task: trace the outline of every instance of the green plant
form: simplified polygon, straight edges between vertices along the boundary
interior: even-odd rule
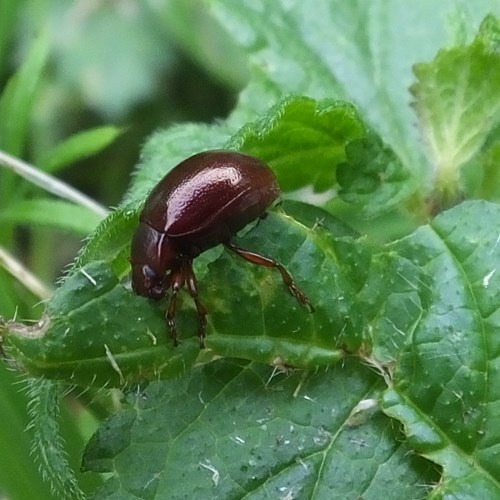
[[[87,471],[112,473],[95,498],[382,498],[498,498],[500,491],[498,385],[499,234],[500,22],[493,14],[484,18],[476,35],[471,35],[488,11],[500,16],[497,5],[487,0],[470,5],[457,2],[334,2],[264,2],[250,6],[219,1],[207,2],[213,15],[251,55],[250,81],[231,117],[216,125],[179,125],[153,135],[144,147],[142,160],[124,202],[95,229],[69,274],[48,303],[42,321],[30,327],[14,322],[3,323],[2,346],[20,368],[43,380],[33,383],[32,394],[39,407],[55,390],[49,379],[90,387],[121,387],[125,395],[122,409],[105,422],[87,445],[82,467]],[[303,201],[288,201],[238,238],[246,247],[261,250],[286,265],[306,290],[317,312],[306,315],[283,290],[278,276],[242,263],[216,248],[195,261],[202,295],[210,312],[206,350],[198,350],[195,313],[187,301],[179,309],[178,327],[183,343],[175,349],[166,336],[163,305],[133,295],[127,286],[129,240],[145,195],[166,170],[196,151],[221,147],[232,148],[255,155],[271,165],[284,191]],[[76,483],[60,459],[60,448],[53,447],[44,466],[60,492],[69,481],[76,496]],[[36,416],[40,443],[56,435],[50,402]],[[452,44],[441,27],[447,18]]]

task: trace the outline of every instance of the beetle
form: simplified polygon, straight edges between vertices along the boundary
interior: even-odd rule
[[[280,195],[280,190],[273,172],[266,164],[251,156],[234,151],[212,150],[196,154],[183,161],[166,174],[153,189],[146,200],[140,216],[140,222],[132,238],[130,260],[132,271],[132,287],[135,293],[159,301],[171,288],[171,294],[166,312],[168,329],[174,345],[178,345],[175,322],[177,293],[185,284],[196,306],[199,326],[198,331],[200,345],[203,349],[206,333],[207,311],[199,299],[198,285],[193,268],[193,259],[208,249],[221,244],[250,263],[278,269],[285,285],[293,296],[312,312],[313,307],[308,298],[297,286],[294,280],[285,267],[273,259],[239,247],[232,243],[231,238],[249,223],[265,216],[267,210]]]

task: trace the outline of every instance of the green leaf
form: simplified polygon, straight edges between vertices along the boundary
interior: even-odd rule
[[[478,0],[473,3],[458,2],[454,0],[407,2],[396,0],[353,0],[348,2],[340,0],[313,0],[291,3],[286,0],[277,0],[270,2],[229,2],[221,0],[211,0],[208,4],[219,22],[247,52],[252,79],[240,98],[239,105],[232,118],[242,124],[267,108],[270,103],[279,101],[284,94],[294,93],[318,99],[327,98],[343,99],[355,103],[361,114],[406,165],[417,171],[426,166],[408,95],[408,87],[412,80],[412,66],[420,61],[429,60],[441,47],[455,44],[458,38],[470,40],[483,17],[490,13],[500,15],[500,8],[497,0]]]
[[[455,47],[445,50],[441,50],[431,63],[416,65],[414,69],[418,82],[411,89],[415,99],[414,105],[419,116],[423,132],[430,147],[431,161],[437,169],[436,179],[437,189],[444,192],[457,193],[460,186],[460,167],[474,156],[478,154],[491,131],[500,123],[500,51],[492,51],[483,32],[470,46]],[[489,18],[490,33],[493,18]],[[496,20],[498,32],[500,21]]]
[[[48,35],[44,33],[35,39],[24,63],[19,71],[10,79],[0,97],[0,148],[15,156],[22,155],[30,123],[33,103],[42,77],[42,72],[46,61],[48,50]]]
[[[342,178],[345,186],[345,198],[352,203],[362,204],[371,203],[362,210],[371,215],[390,208],[406,200],[415,188],[415,183],[410,181],[410,174],[389,148],[383,145],[374,132],[368,131],[352,105],[339,101],[327,100],[317,101],[305,97],[293,96],[285,99],[270,109],[259,119],[248,124],[224,143],[226,149],[235,149],[256,156],[269,164],[277,176],[282,191],[294,191],[311,185],[318,192],[332,191],[324,198],[325,202],[337,194],[332,190],[337,186],[336,171],[338,166],[345,168],[347,160],[352,182],[364,182],[368,178],[376,178],[377,185],[372,184],[372,189],[377,190],[376,196],[371,196],[373,201],[356,193],[356,187],[348,186],[345,173]],[[160,170],[165,158],[174,166],[170,158],[182,158],[172,147],[178,148],[189,137],[190,154],[194,152],[192,139],[200,136],[199,128],[188,126],[158,133],[147,144],[143,160],[132,189],[133,199],[145,197],[146,189],[150,190],[167,171],[164,167]],[[224,129],[216,128],[208,138],[213,142],[222,140]],[[362,144],[367,151],[360,151],[356,144]]]
[[[338,166],[337,173],[337,180],[342,189],[339,193],[343,200],[357,206],[363,216],[372,217],[389,210],[408,198],[417,189],[417,183],[412,178],[411,173],[401,162],[391,149],[381,143],[380,139],[372,133],[361,139],[351,141],[346,147],[346,162]]]
[[[91,156],[99,152],[115,141],[117,137],[123,133],[123,129],[113,126],[103,126],[77,133],[58,146],[52,151],[47,154],[45,158],[40,161],[39,167],[46,172],[54,173],[70,165],[75,162]]]
[[[361,297],[366,313],[370,316],[369,329],[372,333],[373,349],[370,362],[386,371],[389,388],[384,395],[384,411],[402,421],[410,443],[417,452],[441,465],[444,473],[434,495],[462,495],[471,488],[477,498],[495,498],[500,495],[498,450],[500,446],[500,422],[497,417],[500,381],[498,340],[500,300],[500,281],[496,271],[500,269],[499,236],[500,205],[481,201],[464,203],[440,215],[428,225],[420,228],[411,235],[389,246],[390,252],[381,254],[377,259]]]
[[[214,75],[217,80],[227,83],[233,88],[240,89],[248,81],[248,72],[246,60],[244,55],[233,39],[219,23],[209,15],[209,7],[198,0],[185,0],[181,1],[154,4],[150,5],[155,10],[154,14],[162,20],[168,28],[169,34],[175,38],[177,43],[202,67]]]
[[[54,48],[53,53],[58,84],[74,91],[75,88],[81,89],[82,97],[90,108],[109,117],[117,117],[155,92],[162,74],[175,62],[172,44],[159,20],[159,17],[152,12],[150,6],[141,2],[134,5],[133,9],[119,8],[115,5],[104,2],[97,4],[82,15],[75,15],[62,4],[54,6],[50,27],[54,35]],[[39,15],[36,3],[28,6],[28,17]]]
[[[498,19],[492,15],[488,15],[483,21],[481,25],[480,30],[476,38],[476,42],[483,44],[487,50],[497,54],[500,53],[500,24]]]
[[[6,208],[0,211],[0,220],[4,222],[19,224],[44,226],[75,233],[78,235],[85,236],[95,229],[101,220],[100,216],[84,207],[63,201],[41,198],[37,199],[24,200],[10,205]]]
[[[335,174],[336,166],[345,160],[345,146],[349,141],[364,136],[365,128],[352,105],[345,103],[328,100],[318,102],[308,98],[295,96],[286,99],[270,109],[259,119],[247,125],[229,139],[227,127],[181,126],[155,134],[148,142],[144,150],[141,164],[126,202],[141,200],[164,175],[180,161],[200,150],[222,148],[239,150],[255,156],[269,163],[277,175],[282,190],[286,191],[295,190],[312,184],[317,191],[323,192],[335,186]]]
[[[111,473],[111,477],[95,495],[95,499],[162,498],[325,498],[381,498],[387,495],[387,483],[391,484],[391,498],[423,498],[437,474],[427,462],[412,455],[388,420],[376,407],[376,397],[381,385],[374,373],[354,361],[305,378],[300,372],[273,372],[271,367],[234,361],[218,361],[173,381],[152,383],[144,392],[130,392],[123,412],[107,421],[89,443],[83,461],[83,469]]]
[[[237,356],[249,360],[308,367],[332,365],[342,357],[342,348],[354,351],[361,346],[360,311],[356,308],[355,291],[363,285],[357,281],[366,277],[362,269],[355,269],[369,254],[368,250],[348,235],[345,227],[322,210],[306,206],[304,224],[282,212],[275,212],[236,240],[238,245],[275,258],[291,272],[299,286],[307,293],[315,308],[314,315],[301,307],[285,288],[278,273],[249,264],[234,254],[212,252],[195,261],[195,269],[200,279],[200,299],[209,311],[207,349],[199,351],[196,318],[191,301],[184,301],[176,314],[182,344],[176,349],[168,338],[165,317],[166,301],[154,302],[132,293],[127,282],[120,284],[121,273],[114,274],[119,267],[128,272],[129,266],[122,252],[110,252],[105,240],[102,247],[95,247],[93,254],[109,255],[108,263],[96,262],[75,269],[47,304],[44,318],[36,325],[29,327],[11,322],[7,324],[3,340],[6,352],[24,369],[36,375],[66,379],[81,385],[118,385],[145,379],[174,376],[198,363],[222,356]],[[300,215],[302,204],[294,203],[291,210]],[[339,236],[335,238],[327,229],[338,228]]]
[[[292,191],[311,184],[316,191],[323,192],[334,187],[336,166],[345,160],[345,147],[348,142],[363,136],[366,132],[364,125],[353,106],[347,103],[330,100],[316,101],[310,98],[293,96],[284,100],[266,112],[262,118],[245,126],[228,142],[227,147],[249,153],[267,162],[274,170],[278,178],[281,189],[285,191]]]

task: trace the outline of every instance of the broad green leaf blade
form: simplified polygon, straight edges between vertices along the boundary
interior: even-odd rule
[[[440,215],[431,223],[389,247],[390,252],[378,257],[378,266],[370,277],[364,296],[367,314],[373,314],[370,324],[374,346],[372,355],[377,366],[385,365],[392,380],[384,398],[385,411],[403,422],[411,445],[421,454],[442,466],[444,474],[435,495],[455,492],[459,497],[472,488],[477,498],[497,498],[500,494],[500,463],[497,458],[500,447],[500,421],[498,417],[498,407],[500,380],[498,338],[499,330],[500,282],[497,271],[500,267],[500,205],[477,201],[464,203]],[[378,297],[370,295],[378,289]]]
[[[323,197],[325,202],[336,197],[337,179],[337,166],[342,168],[341,186],[344,199],[350,203],[356,204],[356,211],[363,210],[363,215],[373,216],[390,209],[406,200],[416,188],[417,183],[408,170],[388,147],[384,145],[375,133],[368,130],[353,105],[329,99],[318,101],[305,97],[293,96],[283,100],[268,110],[260,119],[249,123],[225,142],[225,148],[248,153],[268,163],[276,174],[282,191],[295,191],[308,187],[322,193],[327,192]],[[176,131],[168,130],[154,136],[147,145],[146,153],[131,191],[134,201],[141,202],[137,195],[143,198],[147,188],[151,189],[166,172],[165,166],[161,171],[157,165],[173,166],[167,153],[176,135]],[[214,137],[220,139],[220,129],[216,129]],[[189,128],[183,128],[180,134],[189,134]],[[366,184],[368,179],[370,189],[360,185]]]
[[[423,418],[419,411],[409,404],[401,394],[396,391],[388,390],[384,395],[384,407],[387,414],[404,422],[405,432],[410,442],[419,452],[424,446],[428,451],[422,454],[443,466],[443,479],[430,498],[436,499],[447,498],[479,498],[487,500],[494,500],[498,498],[500,489],[498,485],[498,476],[492,476],[473,460],[465,458],[452,444],[447,443],[448,439],[444,433],[436,429],[432,419]]]
[[[240,246],[276,258],[294,275],[297,285],[307,293],[315,308],[312,315],[289,294],[277,271],[252,265],[227,251],[219,255],[219,249],[194,262],[199,279],[200,299],[209,311],[207,349],[200,351],[197,337],[197,317],[186,293],[178,309],[177,326],[182,342],[179,348],[174,348],[168,336],[164,315],[167,301],[154,302],[131,293],[127,279],[123,285],[115,274],[117,269],[128,269],[123,251],[109,253],[109,262],[95,262],[76,268],[50,300],[40,323],[30,328],[16,323],[6,324],[7,332],[2,335],[6,352],[27,371],[52,378],[68,379],[77,384],[118,385],[143,379],[174,376],[198,362],[205,362],[219,356],[235,356],[261,362],[299,366],[328,366],[342,358],[342,348],[353,352],[360,347],[362,340],[361,312],[356,308],[355,292],[366,277],[359,263],[369,258],[369,250],[348,235],[346,228],[322,210],[305,206],[305,224],[280,211],[272,213],[236,241]],[[106,255],[109,249],[104,238],[103,247],[94,249],[94,254]],[[294,203],[296,215],[304,204]],[[328,231],[338,227],[339,238]]]
[[[351,104],[327,99],[319,101],[305,97],[293,96],[285,99],[270,109],[259,119],[244,126],[227,144],[228,148],[244,151],[267,162],[276,174],[282,191],[295,191],[311,186],[318,192],[328,192],[322,197],[325,204],[340,196],[347,202],[354,205],[353,209],[358,217],[372,217],[388,211],[407,200],[418,187],[417,179],[388,146],[372,131],[367,128],[357,111]]]
[[[222,148],[239,150],[255,156],[269,164],[275,172],[283,191],[291,191],[310,185],[322,192],[335,187],[335,167],[345,160],[345,146],[349,141],[362,137],[366,133],[364,125],[353,106],[347,103],[326,100],[318,102],[309,98],[295,96],[286,99],[270,109],[258,120],[248,124],[229,139],[228,130],[222,127],[183,126],[157,133],[147,143],[143,153],[143,159],[134,181],[128,201],[137,201],[144,199],[149,190],[177,163],[200,150]]]
[[[306,95],[317,99],[328,98],[344,99],[355,103],[369,123],[392,148],[405,164],[418,171],[425,164],[407,89],[412,81],[412,66],[419,62],[431,59],[441,47],[456,43],[457,39],[469,41],[480,22],[489,12],[500,16],[500,7],[497,0],[478,0],[473,3],[469,2],[423,0],[409,4],[398,0],[307,0],[291,2],[284,0],[269,2],[228,2],[220,0],[212,0],[208,2],[216,18],[248,53],[251,73],[250,83],[241,96],[239,106],[232,118],[240,123],[252,119],[256,111],[263,111],[270,102],[277,102],[284,94],[291,93]]]
[[[284,100],[266,112],[262,118],[243,127],[228,143],[229,149],[237,149],[255,156],[268,163],[276,173],[282,190],[291,191],[312,185],[316,191],[323,192],[335,186],[336,182],[335,174],[337,165],[345,161],[345,145],[351,141],[363,137],[366,133],[365,127],[352,104],[330,100],[316,101],[310,98],[293,96]]]
[[[49,227],[75,233],[78,235],[84,236],[93,231],[102,219],[102,217],[86,208],[74,204],[59,200],[45,199],[29,199],[12,204],[3,210],[0,210],[0,221],[16,224],[24,224]]]
[[[431,161],[437,170],[436,177],[437,189],[445,192],[456,193],[461,186],[460,167],[479,152],[489,134],[500,122],[500,51],[493,51],[482,34],[470,45],[441,50],[431,63],[419,64],[414,68],[418,81],[411,89],[415,99],[414,106],[419,116],[424,135],[430,147]],[[497,19],[497,30],[500,30],[500,19]]]
[[[101,151],[111,144],[123,133],[123,129],[113,126],[103,126],[77,133],[66,140],[52,151],[47,154],[45,158],[40,161],[39,166],[43,171],[53,173],[71,165],[73,163],[91,156]]]
[[[279,360],[293,366],[330,365],[340,358],[339,348],[355,351],[360,346],[362,330],[360,319],[360,311],[356,309],[354,292],[357,284],[350,274],[352,261],[360,258],[358,247],[351,237],[337,238],[316,223],[308,228],[285,214],[270,214],[256,229],[235,240],[239,246],[271,256],[286,267],[294,277],[297,285],[305,291],[315,308],[311,315],[288,294],[277,274],[270,274],[268,269],[247,264],[238,257],[226,252],[209,267],[205,287],[213,302],[210,323],[215,332],[207,340],[207,345],[225,356],[240,357],[269,363]],[[317,210],[317,221],[327,218],[325,211]],[[223,296],[225,301],[216,300]]]
[[[376,407],[375,398],[382,385],[373,372],[352,360],[343,365],[308,376],[300,372],[273,372],[272,367],[231,361],[220,361],[194,370],[188,375],[173,381],[152,383],[144,392],[132,391],[123,412],[111,418],[90,441],[83,460],[83,469],[112,473],[111,479],[94,495],[95,499],[226,498],[285,498],[338,499],[423,498],[437,476],[432,466],[409,452],[398,433]]]
[[[7,323],[8,334],[4,335],[4,346],[8,356],[13,358],[23,369],[35,375],[63,379],[80,385],[117,386],[147,378],[157,378],[160,374],[164,376],[174,376],[191,366],[199,353],[199,347],[193,342],[186,342],[176,350],[167,340],[166,327],[162,313],[145,300],[141,300],[120,284],[108,266],[101,262],[92,264],[77,271],[64,282],[47,305],[46,313],[38,323],[30,327]]]

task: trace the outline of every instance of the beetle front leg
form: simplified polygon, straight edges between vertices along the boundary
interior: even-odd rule
[[[167,310],[166,315],[166,319],[170,336],[173,342],[174,346],[178,346],[178,341],[175,323],[176,308],[177,296],[179,291],[183,286],[185,281],[184,274],[182,268],[176,269],[178,270],[173,271],[169,278],[169,285],[172,291]]]
[[[199,300],[199,294],[197,280],[192,266],[192,262],[191,260],[185,264],[185,276],[189,292],[195,303],[197,311],[198,316],[199,326],[198,334],[199,338],[200,348],[204,348],[205,346],[206,329],[207,321],[207,310]]]
[[[314,308],[306,294],[299,289],[290,273],[286,270],[284,266],[273,259],[254,252],[249,251],[236,246],[232,242],[227,242],[224,246],[249,262],[257,265],[261,265],[267,267],[277,268],[281,275],[283,281],[293,296],[302,304],[309,309],[310,312],[314,312]]]

